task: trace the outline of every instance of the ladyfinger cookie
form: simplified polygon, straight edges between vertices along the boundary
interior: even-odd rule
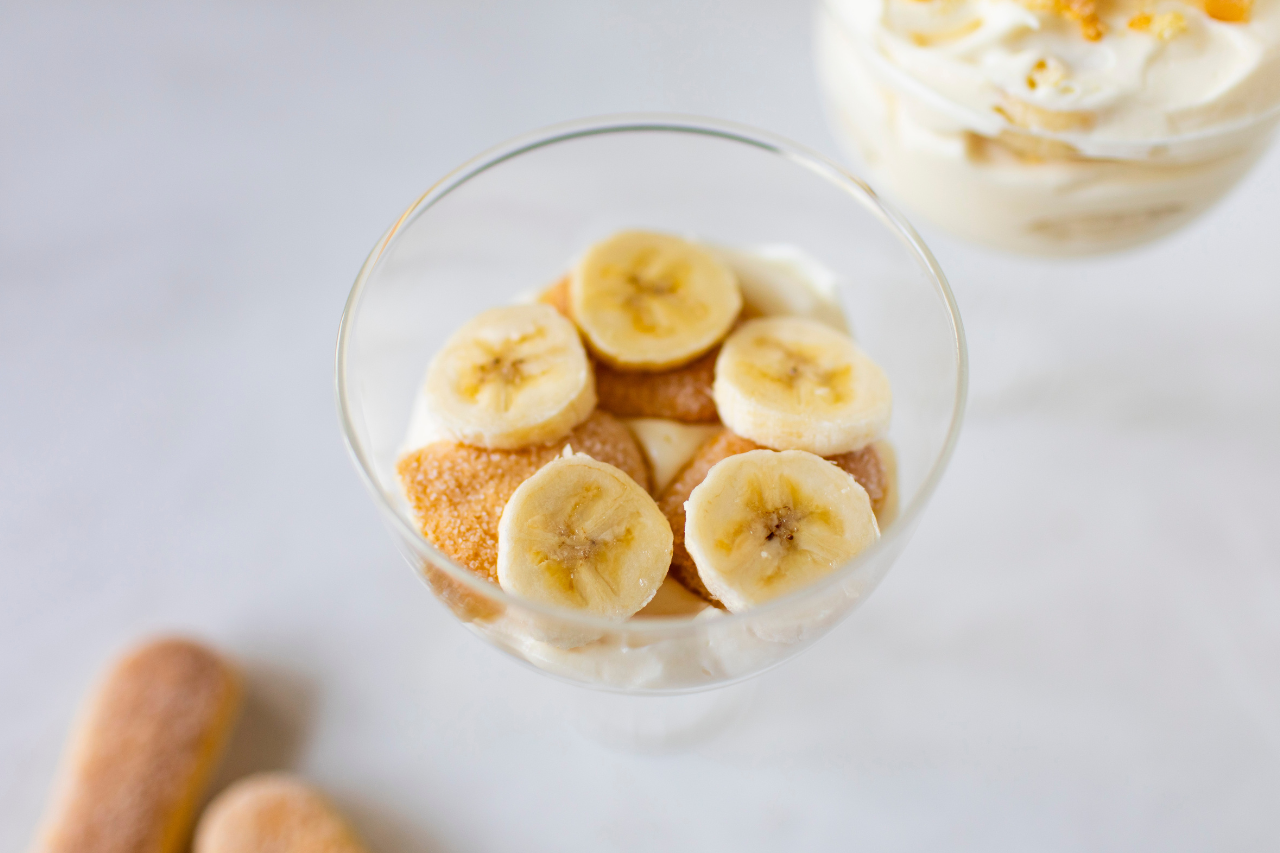
[[[196,833],[193,853],[366,853],[366,849],[343,818],[323,796],[296,778],[284,773],[263,773],[240,780],[218,795],[202,815]]]
[[[155,639],[128,653],[111,668],[86,707],[65,759],[65,764],[43,831],[32,853],[178,853],[189,840],[195,809],[230,735],[242,696],[239,676],[229,664],[207,648],[183,638]]]

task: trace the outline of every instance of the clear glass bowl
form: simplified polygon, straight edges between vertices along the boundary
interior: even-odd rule
[[[961,237],[999,249],[1050,256],[1098,254],[1134,246],[1171,233],[1205,212],[1243,178],[1268,148],[1280,115],[1276,109],[1201,131],[1157,138],[1106,141],[1087,134],[1018,128],[995,111],[984,113],[948,98],[936,88],[888,61],[840,10],[851,4],[824,0],[817,5],[815,24],[816,65],[828,117],[837,137],[880,187],[911,211]]]
[[[566,681],[628,693],[680,693],[723,685],[758,673],[804,650],[870,594],[906,544],[947,463],[958,432],[966,390],[966,353],[958,311],[942,272],[915,232],[858,180],[816,155],[767,134],[725,124],[665,116],[636,116],[583,121],[534,133],[493,149],[446,176],[413,204],[380,239],[358,274],[342,319],[337,356],[337,388],[342,428],[354,459],[406,558],[437,596],[468,628],[518,659]],[[895,410],[890,436],[899,457],[900,514],[873,547],[816,585],[747,613],[693,619],[657,618],[612,622],[515,598],[451,561],[420,534],[398,486],[395,465],[424,367],[448,335],[476,313],[557,281],[575,255],[595,240],[627,226],[674,232],[733,246],[784,243],[800,247],[840,274],[840,299],[859,340],[886,370],[895,391]],[[565,651],[530,638],[533,633],[599,637],[585,646]]]

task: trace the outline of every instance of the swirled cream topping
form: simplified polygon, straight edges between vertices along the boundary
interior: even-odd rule
[[[1094,140],[1147,141],[1216,129],[1266,113],[1280,104],[1280,0],[832,0],[833,11],[865,42],[874,61],[909,85],[950,102],[948,114],[985,134],[1014,129]]]

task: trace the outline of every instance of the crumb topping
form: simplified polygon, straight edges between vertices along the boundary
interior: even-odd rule
[[[1186,31],[1188,25],[1184,16],[1178,12],[1166,12],[1153,15],[1148,12],[1141,12],[1128,21],[1128,27],[1136,31],[1148,33],[1161,40],[1166,41],[1176,37]]]
[[[1082,35],[1090,41],[1100,40],[1107,32],[1099,13],[1104,4],[1098,0],[1017,0],[1031,11],[1056,15],[1079,24]],[[1170,40],[1185,32],[1188,26],[1185,16],[1175,11],[1155,13],[1146,8],[1129,18],[1128,28],[1135,31],[1147,33],[1161,40]],[[1199,0],[1199,4],[1211,19],[1228,23],[1247,23],[1251,18],[1253,0]]]
[[[1229,23],[1247,23],[1251,18],[1253,0],[1204,0],[1204,9],[1207,15],[1213,19]]]
[[[1079,24],[1083,36],[1088,40],[1096,41],[1102,38],[1105,33],[1105,27],[1099,16],[1097,0],[1018,0],[1027,8],[1033,11],[1054,14]]]
[[[1029,89],[1034,91],[1040,89],[1051,89],[1062,83],[1068,77],[1068,71],[1065,65],[1054,56],[1038,60],[1032,67],[1027,76],[1026,82]]]

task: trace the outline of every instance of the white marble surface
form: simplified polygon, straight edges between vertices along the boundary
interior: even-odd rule
[[[1066,264],[1010,259],[963,246],[925,229],[955,286],[970,334],[973,374],[970,416],[952,468],[912,546],[871,602],[814,650],[760,680],[753,704],[717,738],[686,754],[657,758],[611,753],[561,726],[543,680],[499,656],[451,620],[399,560],[345,455],[334,416],[330,358],[342,302],[366,251],[401,209],[440,174],[495,141],[560,119],[627,110],[681,110],[758,124],[833,154],[808,61],[808,5],[797,2],[580,2],[129,5],[124,12],[58,2],[5,5],[0,33],[0,698],[0,850],[21,850],[30,838],[78,699],[108,655],[151,629],[189,630],[235,653],[250,670],[251,705],[222,778],[256,767],[294,767],[333,793],[377,851],[728,849],[1021,850],[1264,850],[1280,846],[1280,389],[1276,228],[1280,213],[1280,149],[1208,218],[1169,241],[1122,257]]]

